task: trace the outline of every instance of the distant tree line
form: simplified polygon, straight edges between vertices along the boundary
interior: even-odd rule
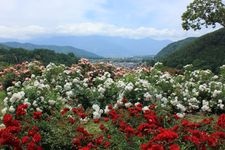
[[[72,53],[65,54],[63,53],[56,53],[55,51],[46,49],[36,49],[32,51],[21,48],[12,48],[8,49],[4,48],[0,48],[0,64],[4,66],[4,65],[9,64],[15,64],[20,63],[26,61],[31,61],[36,60],[41,62],[45,65],[49,64],[51,62],[58,64],[64,64],[70,66],[70,65],[78,62],[78,58]]]

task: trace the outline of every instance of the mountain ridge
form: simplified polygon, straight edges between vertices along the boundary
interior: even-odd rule
[[[225,28],[222,28],[212,32],[204,35],[194,40],[188,44],[187,44],[174,52],[168,55],[165,58],[157,59],[161,61],[166,65],[171,67],[182,68],[183,65],[189,64],[193,64],[194,68],[197,69],[210,69],[214,72],[218,72],[219,71],[219,67],[225,64]]]
[[[27,42],[23,43],[19,42],[15,42],[16,41],[12,42],[4,42],[0,43],[0,44],[8,47],[17,48],[23,48],[29,50],[41,49],[45,49],[54,50],[55,52],[64,53],[68,53],[72,52],[73,53],[78,57],[95,58],[101,58],[101,56],[99,56],[91,52],[89,52],[85,50],[76,48],[72,46],[65,46],[49,45],[43,45],[35,44]]]
[[[183,39],[169,44],[156,54],[155,58],[159,58],[157,59],[165,57],[175,52],[186,45],[190,43],[196,39],[198,38],[194,37],[189,37],[184,39]]]
[[[160,50],[167,45],[173,41],[167,40],[155,40],[150,38],[138,39],[132,39],[119,37],[101,36],[93,35],[91,36],[63,36],[45,37],[28,40],[28,42],[38,44],[65,45],[69,45],[90,51],[98,55],[105,57],[128,57],[144,55],[154,55]]]

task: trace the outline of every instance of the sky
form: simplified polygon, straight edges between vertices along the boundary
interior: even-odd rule
[[[181,14],[185,11],[187,6],[192,0],[0,0],[0,38],[30,39],[35,37],[63,35],[64,36],[81,36],[94,35],[115,36],[138,39],[143,38],[164,39],[177,40],[192,36],[199,36],[212,31],[212,29],[204,29],[196,32],[192,31],[184,31],[181,26]]]

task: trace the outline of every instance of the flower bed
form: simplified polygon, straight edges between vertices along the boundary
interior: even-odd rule
[[[170,150],[189,149],[224,149],[225,137],[225,114],[220,115],[217,119],[207,117],[198,122],[192,122],[175,115],[168,114],[167,111],[163,112],[154,105],[147,107],[139,103],[127,108],[123,104],[116,109],[115,109],[109,104],[107,113],[98,119],[91,119],[92,115],[84,111],[83,107],[65,108],[59,113],[55,111],[50,115],[46,115],[38,111],[34,111],[31,115],[26,112],[28,105],[20,105],[17,107],[15,115],[8,114],[4,114],[3,121],[5,128],[0,131],[0,142],[3,148],[24,149],[32,150],[49,149],[77,149],[81,150],[96,149],[138,149],[147,150],[151,149],[156,150],[162,150],[166,149]],[[93,106],[93,109],[98,110],[97,106]]]
[[[16,67],[25,68],[26,72],[18,74],[16,74],[16,78],[10,79],[10,84],[4,86],[6,90],[6,96],[3,101],[4,108],[2,110],[2,127],[5,127],[0,132],[0,142],[3,148],[8,147],[22,149],[119,149],[205,149],[224,149],[225,139],[224,127],[225,121],[225,110],[224,106],[225,102],[225,67],[222,66],[219,74],[215,75],[209,70],[193,70],[191,65],[185,66],[183,73],[171,75],[169,72],[164,71],[164,67],[160,62],[151,68],[143,67],[130,70],[122,68],[117,68],[110,64],[91,64],[87,59],[81,59],[78,64],[68,67],[64,65],[56,65],[52,63],[45,67],[38,62],[24,63]],[[197,113],[207,117],[197,122],[194,122],[186,119],[185,115]],[[1,74],[0,79],[3,84],[8,73],[6,68]],[[206,116],[212,114],[219,115],[219,118],[211,118]]]

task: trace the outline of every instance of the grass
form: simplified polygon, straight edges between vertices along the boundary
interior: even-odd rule
[[[206,118],[210,118],[211,117],[215,120],[217,120],[218,116],[219,115],[214,114],[208,115],[206,115],[202,113],[197,113],[199,114],[189,114],[186,116],[184,117],[187,119],[193,122],[199,122]]]
[[[110,121],[108,122],[100,121],[100,123],[95,123],[92,121],[88,121],[88,123],[83,126],[89,131],[87,132],[91,132],[89,133],[96,135],[103,133],[102,132],[99,127],[101,123],[102,124],[107,128],[110,126]]]
[[[5,91],[0,91],[0,110],[2,110],[4,106],[3,103],[3,101],[6,96],[6,95]],[[1,112],[0,115],[1,117]]]

